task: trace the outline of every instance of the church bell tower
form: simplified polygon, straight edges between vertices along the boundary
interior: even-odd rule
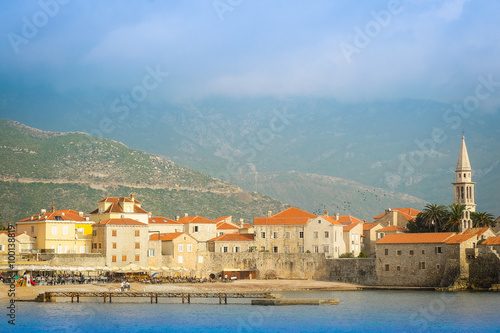
[[[457,204],[464,205],[465,208],[462,214],[462,218],[460,221],[460,232],[473,227],[472,226],[472,221],[469,213],[476,211],[476,205],[474,201],[474,182],[472,182],[471,177],[472,172],[464,137],[462,135],[462,143],[457,164],[456,173],[456,180],[453,184],[454,188],[454,203]]]

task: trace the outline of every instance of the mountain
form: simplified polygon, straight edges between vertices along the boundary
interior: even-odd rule
[[[422,210],[426,203],[424,200],[409,195],[363,185],[352,181],[339,178],[321,175],[290,171],[277,173],[256,173],[238,177],[238,183],[243,184],[245,188],[252,188],[256,191],[262,192],[289,204],[319,215],[327,211],[331,214],[337,213],[344,215],[349,214],[363,220],[372,221],[374,216],[384,212],[387,208],[398,208],[409,207]]]
[[[231,215],[236,219],[243,218],[247,221],[252,221],[254,216],[264,216],[268,210],[279,211],[286,206],[280,202],[258,193],[247,193],[238,187],[179,165],[164,158],[128,148],[122,143],[92,136],[82,133],[60,133],[38,130],[13,121],[0,120],[0,196],[1,203],[0,214],[4,222],[17,220],[33,214],[40,209],[55,206],[62,209],[73,209],[88,212],[95,208],[99,200],[107,196],[127,196],[132,192],[144,203],[143,207],[154,214],[172,218],[185,213],[202,215],[210,218]]]

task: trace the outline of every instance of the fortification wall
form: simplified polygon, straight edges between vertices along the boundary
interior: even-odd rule
[[[377,285],[376,264],[376,258],[347,258],[345,259],[326,259],[326,276],[323,278],[318,278],[324,280],[349,283],[367,285]]]
[[[474,288],[491,288],[495,284],[500,284],[500,258],[493,253],[484,251],[480,253],[478,257],[473,259],[469,259],[469,281],[470,285]]]

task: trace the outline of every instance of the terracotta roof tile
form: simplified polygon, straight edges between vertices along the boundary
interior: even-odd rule
[[[360,224],[361,223],[355,222],[353,223],[348,224],[346,223],[342,223],[344,224],[343,231],[346,232],[350,231]]]
[[[375,227],[380,224],[378,222],[374,222],[372,223],[364,223],[363,225],[363,229],[364,231],[373,229]]]
[[[310,221],[310,217],[296,217],[280,218],[273,217],[269,218],[254,218],[254,225],[305,225]]]
[[[36,214],[30,217],[18,221],[20,222],[39,221],[51,220],[74,221],[79,222],[86,221],[87,214],[82,214],[84,215],[80,217],[79,212],[72,210],[68,209],[66,210],[58,210],[53,212],[49,211],[43,214],[42,213]]]
[[[486,245],[491,246],[496,245],[500,245],[500,237],[492,237],[488,238],[480,244],[482,245]]]
[[[320,216],[323,218],[333,224],[336,224],[341,225],[341,223],[340,222],[336,220],[334,216]]]
[[[220,217],[214,220],[212,221],[216,223],[222,222],[232,217],[230,216],[222,216],[224,217]]]
[[[236,233],[232,234],[225,234],[209,240],[210,241],[214,242],[219,241],[253,241],[254,239],[254,234],[243,234]]]
[[[415,219],[419,212],[421,211],[411,208],[394,208],[396,209],[391,209],[391,211],[395,211],[402,214],[408,221]],[[381,214],[373,218],[376,220],[386,215],[387,213],[385,212]]]
[[[170,241],[175,239],[184,234],[185,233],[162,233],[160,237],[161,241]],[[151,241],[158,241],[158,234],[152,234],[149,239]]]
[[[479,228],[471,228],[466,230],[461,233],[463,234],[470,234],[475,235],[479,237],[490,229],[489,227],[483,227]]]
[[[212,224],[215,223],[215,222],[206,218],[197,215],[195,216],[190,216],[184,217],[178,220],[177,222],[182,224],[191,223],[208,223]]]
[[[125,225],[129,226],[132,225],[143,226],[147,226],[147,224],[143,223],[133,219],[127,218],[120,218],[116,219],[108,219],[99,223],[93,225]]]
[[[219,230],[223,229],[224,230],[231,229],[235,230],[234,229],[238,230],[240,228],[232,224],[224,222],[219,222],[217,225],[216,229]]]
[[[377,232],[386,232],[393,231],[406,232],[410,231],[407,229],[402,227],[396,226],[393,225],[393,226],[384,227],[384,228],[377,230]]]
[[[301,218],[305,217],[310,218],[315,218],[318,216],[303,210],[293,207],[291,207],[279,213],[272,216],[271,218]]]
[[[142,204],[140,201],[134,198],[130,197],[107,197],[103,199],[98,202],[110,202],[114,203],[123,202],[133,202],[137,204]]]
[[[177,221],[173,220],[164,217],[160,217],[159,216],[155,217],[150,217],[149,219],[149,223],[152,224],[179,224]]]
[[[459,234],[451,237],[444,242],[447,244],[460,244],[472,238],[476,238],[476,235],[472,234]]]
[[[447,239],[453,236],[456,233],[450,232],[446,233],[413,233],[391,234],[387,235],[375,243],[378,244],[407,244],[430,243],[443,243]]]

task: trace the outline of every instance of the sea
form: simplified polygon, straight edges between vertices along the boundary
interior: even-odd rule
[[[179,299],[160,299],[158,304],[151,304],[149,298],[126,299],[114,298],[112,303],[105,303],[100,299],[81,299],[80,303],[61,302],[49,303],[19,302],[15,303],[15,325],[9,324],[7,302],[2,300],[1,307],[5,314],[0,325],[0,332],[157,332],[334,332],[500,332],[500,293],[490,292],[452,292],[366,290],[362,291],[318,291],[280,292],[284,297],[305,298],[336,298],[341,302],[337,305],[279,306],[252,306],[249,299],[228,299],[228,304],[218,304],[218,299],[191,299],[191,304],[182,304]]]

